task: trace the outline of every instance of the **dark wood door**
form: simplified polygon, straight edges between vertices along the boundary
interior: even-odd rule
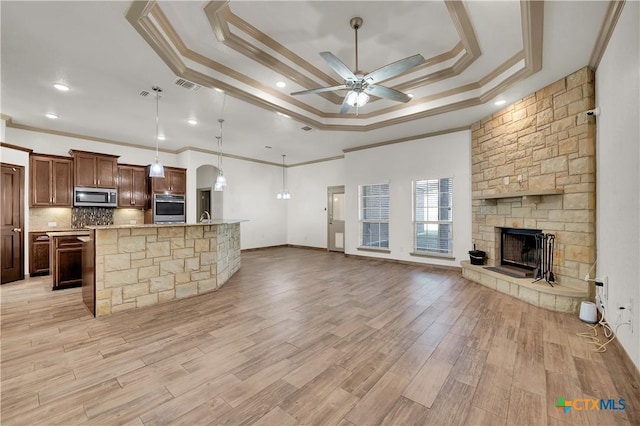
[[[146,206],[146,172],[144,167],[138,166],[128,166],[118,165],[118,207],[144,209]]]
[[[30,205],[33,207],[42,206],[50,206],[53,201],[53,196],[51,192],[52,172],[52,163],[51,159],[46,157],[32,156],[30,163],[31,187],[30,185],[31,201]]]
[[[72,177],[73,167],[71,159],[32,155],[30,162],[31,169],[30,171],[31,179],[30,194],[30,207],[40,207],[49,206],[68,207],[72,207],[72,196],[73,182]]]
[[[137,167],[132,169],[132,203],[134,207],[144,209],[146,205],[147,198],[146,183],[146,170],[142,167]]]
[[[29,272],[30,276],[44,275],[48,275],[50,270],[49,261],[50,263],[50,240],[46,233],[42,232],[31,232],[30,234],[29,265]]]
[[[80,286],[82,281],[82,243],[77,237],[71,236],[57,236],[52,239],[51,248],[51,260],[53,280],[53,290],[73,286]]]
[[[76,153],[74,156],[75,182],[75,186],[88,187],[93,187],[97,184],[96,173],[96,157],[92,155]]]
[[[169,190],[173,193],[183,194],[186,193],[186,172],[183,170],[170,170],[168,174],[169,182]]]
[[[2,284],[18,280],[24,279],[24,266],[23,259],[24,241],[23,232],[24,212],[23,208],[24,168],[20,166],[2,164],[0,182],[0,198],[2,203],[0,239],[1,277],[0,281]]]
[[[165,166],[165,178],[149,178],[151,182],[152,193],[166,193],[170,192],[170,185],[168,172]]]
[[[60,207],[68,207],[72,206],[73,191],[72,170],[72,160],[54,159],[52,162],[52,179],[51,183],[52,187],[52,205]]]
[[[125,166],[118,166],[118,207],[126,208],[130,208],[132,204],[133,182],[133,171],[131,167]]]
[[[117,164],[117,159],[110,157],[106,157],[96,156],[96,186],[106,188],[116,188]]]

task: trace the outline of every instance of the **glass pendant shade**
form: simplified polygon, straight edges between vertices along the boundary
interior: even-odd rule
[[[149,173],[149,177],[156,178],[163,178],[165,177],[163,165],[159,163],[157,159],[156,159],[155,163],[150,167]]]
[[[219,174],[216,179],[216,185],[218,185],[222,187],[224,187],[227,185],[227,181],[225,175],[224,177],[223,173],[221,169],[219,172]]]
[[[347,97],[346,102],[351,106],[356,106],[361,107],[365,105],[368,101],[369,97],[366,93],[362,92],[350,91],[347,95]]]

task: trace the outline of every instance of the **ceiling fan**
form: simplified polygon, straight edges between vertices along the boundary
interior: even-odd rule
[[[395,101],[407,103],[411,98],[409,95],[391,88],[379,85],[377,83],[389,79],[405,72],[425,62],[424,56],[418,54],[393,62],[367,74],[358,70],[358,30],[363,24],[363,18],[355,17],[350,20],[350,26],[355,32],[355,63],[356,69],[353,73],[343,62],[329,51],[319,53],[332,69],[344,79],[344,84],[336,86],[318,88],[290,93],[293,95],[301,95],[343,90],[349,90],[344,99],[339,113],[344,114],[352,107],[359,108],[367,103],[370,95]]]

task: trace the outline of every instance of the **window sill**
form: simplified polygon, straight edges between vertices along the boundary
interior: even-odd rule
[[[454,256],[450,254],[427,253],[428,252],[411,252],[410,255],[413,256],[420,257],[424,257],[439,258],[449,260],[455,260],[455,256]]]
[[[382,253],[390,254],[391,252],[390,250],[385,248],[365,247],[357,247],[357,250],[362,251],[366,251]]]

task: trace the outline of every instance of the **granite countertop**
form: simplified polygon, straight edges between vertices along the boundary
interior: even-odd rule
[[[78,229],[68,228],[61,228],[49,227],[51,228],[41,229],[30,229],[29,232],[32,233],[32,232],[37,233],[60,232],[74,231]]]
[[[235,219],[213,219],[208,222],[204,223],[176,223],[154,224],[143,224],[121,225],[111,225],[89,226],[86,227],[91,230],[108,229],[125,229],[140,228],[163,227],[169,227],[173,226],[175,227],[198,226],[218,225],[227,224],[235,224],[248,221],[249,220]]]
[[[75,229],[77,230],[57,231],[51,231],[45,233],[50,237],[63,236],[88,236],[89,234],[89,230],[87,229]]]

